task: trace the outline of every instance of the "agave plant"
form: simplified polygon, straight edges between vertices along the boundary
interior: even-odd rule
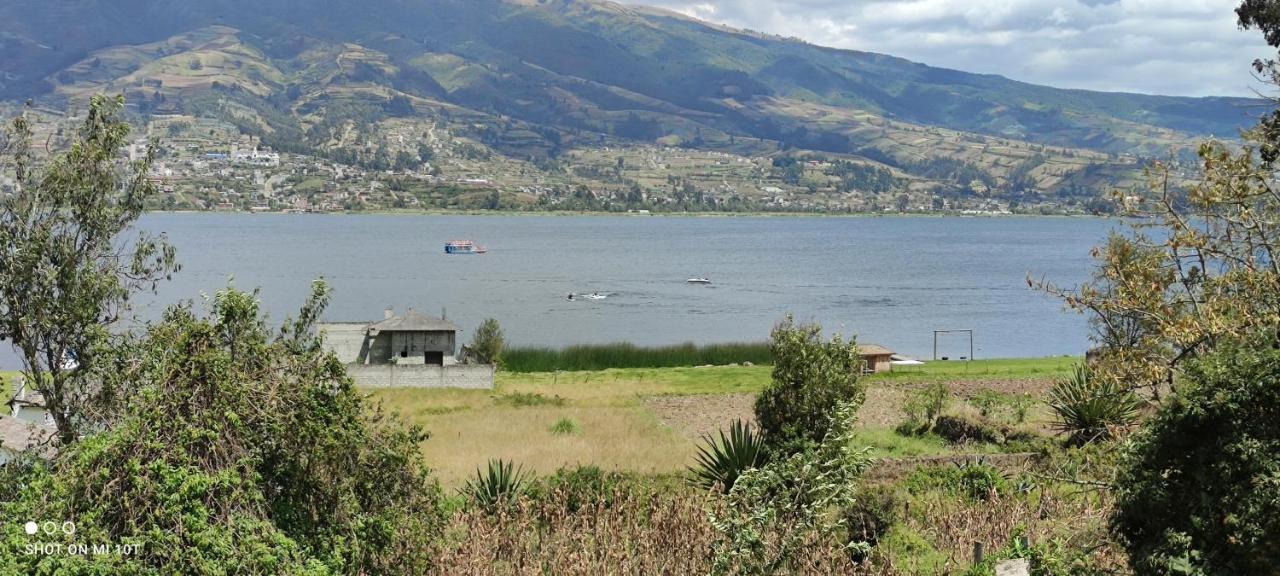
[[[763,437],[752,429],[751,425],[740,420],[735,420],[730,427],[727,435],[723,429],[719,431],[717,439],[708,434],[703,435],[703,445],[699,447],[696,466],[691,467],[694,484],[707,489],[717,488],[727,494],[733,487],[740,475],[750,469],[763,466],[766,460]]]
[[[513,463],[499,459],[488,460],[487,470],[482,472],[478,467],[475,480],[469,480],[461,492],[487,510],[491,510],[508,503],[512,502],[522,494],[527,484],[528,476],[521,468],[516,468]]]
[[[1058,429],[1071,435],[1072,442],[1080,444],[1112,438],[1114,429],[1129,426],[1137,419],[1141,401],[1133,392],[1114,380],[1094,378],[1090,368],[1084,364],[1076,366],[1072,376],[1055,384],[1050,393],[1049,405],[1058,418],[1055,425]]]

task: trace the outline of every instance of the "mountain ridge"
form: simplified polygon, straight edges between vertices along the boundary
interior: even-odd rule
[[[1006,154],[1019,146],[1058,158],[1086,157],[1083,149],[1118,157],[1190,157],[1197,141],[1208,136],[1233,138],[1254,120],[1247,110],[1260,101],[1245,98],[1161,96],[1046,87],[997,76],[939,68],[884,54],[818,46],[800,40],[703,22],[670,10],[591,0],[343,0],[317,7],[303,0],[209,0],[198,4],[171,0],[13,0],[0,8],[0,97],[71,105],[98,91],[125,92],[141,112],[216,116],[282,150],[323,155],[353,144],[362,150],[340,151],[343,158],[377,149],[377,122],[416,115],[438,118],[496,151],[518,158],[554,158],[569,149],[621,140],[756,154],[802,149],[855,157],[909,173],[927,174],[921,163],[971,163],[1002,186],[1036,154]],[[1075,177],[1065,174],[1023,184],[1053,192]]]

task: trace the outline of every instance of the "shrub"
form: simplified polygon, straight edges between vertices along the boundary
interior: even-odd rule
[[[1122,463],[1117,478],[1117,500],[1111,526],[1123,538],[1134,569],[1138,574],[1274,574],[1280,571],[1280,350],[1224,350],[1187,368],[1185,386],[1145,426]]]
[[[747,470],[763,466],[766,460],[763,439],[750,426],[739,419],[731,424],[727,436],[724,430],[720,430],[718,441],[708,434],[703,436],[703,445],[699,447],[696,464],[692,469],[695,484],[707,489],[716,488],[727,494],[731,491],[737,479]]]
[[[938,417],[943,413],[949,401],[950,393],[944,382],[936,382],[913,392],[905,403],[903,408],[908,417],[907,428],[914,428],[920,432],[926,432],[932,429]]]
[[[538,393],[514,393],[494,397],[495,404],[517,407],[558,406],[564,406],[567,402],[563,397],[557,396],[548,397]]]
[[[1050,393],[1049,405],[1056,416],[1056,428],[1069,434],[1072,444],[1080,444],[1112,438],[1114,429],[1130,426],[1136,421],[1141,402],[1135,394],[1113,378],[1095,378],[1087,365],[1082,364],[1076,366],[1071,378],[1057,382]]]
[[[475,361],[482,364],[492,364],[499,367],[502,362],[502,355],[504,343],[504,335],[497,321],[491,317],[481,323],[474,334],[469,347],[470,354],[474,356]]]
[[[569,435],[577,433],[580,429],[578,425],[571,419],[567,418],[560,418],[548,429],[551,433],[559,435]]]
[[[901,504],[892,487],[867,487],[859,491],[854,497],[854,502],[842,511],[844,522],[850,543],[863,543],[873,547],[887,534],[889,530],[900,518]],[[865,547],[854,547],[854,560],[860,562],[866,559]]]
[[[553,501],[570,513],[576,513],[582,510],[592,508],[608,508],[628,491],[628,476],[618,472],[606,472],[594,465],[571,468],[560,468],[552,475],[547,477],[531,490],[537,498],[546,501]]]
[[[490,511],[512,503],[524,493],[529,476],[520,468],[515,468],[513,463],[499,459],[489,460],[485,472],[477,468],[475,480],[469,480],[461,492],[483,509]]]
[[[860,476],[871,464],[867,449],[853,449],[856,406],[853,402],[841,402],[832,409],[827,427],[828,434],[821,442],[807,450],[773,459],[763,467],[748,471],[737,480],[735,487],[725,498],[723,508],[710,510],[711,523],[718,535],[712,546],[714,561],[712,574],[766,574],[793,573],[806,544],[837,529],[838,513],[852,505]]]
[[[863,401],[864,391],[858,380],[863,363],[853,342],[845,343],[838,335],[829,342],[821,341],[821,327],[817,325],[795,325],[789,316],[773,330],[771,352],[774,362],[771,382],[758,396],[755,405],[756,420],[768,444],[783,453],[795,453],[804,447],[819,443],[827,435],[833,411],[838,404],[846,403],[855,411]]]
[[[933,428],[934,433],[952,443],[979,442],[1001,444],[1006,441],[1005,435],[990,423],[983,420],[956,415],[946,415],[938,418]]]
[[[199,318],[187,307],[171,308],[140,337],[129,337],[110,356],[97,358],[114,369],[101,371],[109,386],[132,386],[112,427],[63,448],[50,460],[2,483],[18,486],[0,502],[0,517],[74,520],[81,541],[138,545],[130,555],[34,555],[20,553],[30,539],[8,529],[0,539],[0,573],[185,574],[255,573],[264,574],[423,574],[429,563],[419,550],[439,533],[438,492],[420,458],[423,432],[403,427],[368,405],[340,364],[312,335],[311,322],[321,314],[329,292],[318,282],[300,317],[275,335],[268,329],[253,295],[228,289],[215,293],[210,318]]]
[[[970,403],[979,410],[979,414],[985,418],[1006,421],[1013,424],[1023,424],[1033,403],[1030,394],[1007,394],[992,390],[982,390],[970,399]]]
[[[993,495],[1006,493],[1009,489],[1009,483],[1000,470],[980,459],[978,461],[946,466],[942,465],[922,466],[913,471],[903,483],[910,493],[917,494],[938,490],[967,497],[973,500],[987,500]]]
[[[986,500],[1008,491],[1008,482],[1000,470],[981,461],[975,462],[968,462],[956,465],[959,472],[957,476],[957,487],[959,492],[974,500]]]

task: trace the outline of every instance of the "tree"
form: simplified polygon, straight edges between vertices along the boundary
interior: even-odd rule
[[[1123,540],[1138,575],[1186,574],[1275,574],[1280,570],[1280,352],[1264,345],[1229,346],[1203,359],[1190,363],[1186,373],[1188,383],[1178,397],[1167,403],[1138,436],[1118,475],[1117,503],[1111,525]]]
[[[420,444],[427,436],[418,429],[403,427],[364,399],[338,359],[326,350],[313,329],[330,296],[324,282],[317,282],[301,313],[276,334],[268,328],[255,295],[228,289],[215,293],[208,317],[200,317],[187,306],[171,307],[160,321],[114,348],[112,377],[133,387],[114,426],[62,448],[49,462],[3,469],[0,484],[8,488],[0,502],[0,515],[11,518],[74,520],[77,540],[136,546],[132,554],[25,554],[23,548],[37,541],[16,529],[0,534],[0,573],[171,574],[427,574],[430,555],[422,552],[440,533],[439,491],[422,462]]]
[[[848,509],[854,504],[861,474],[870,466],[869,448],[853,448],[855,417],[859,402],[843,401],[835,404],[825,416],[824,437],[810,449],[775,459],[762,467],[749,469],[737,477],[722,509],[713,508],[709,516],[718,536],[712,545],[714,560],[712,574],[739,574],[746,575],[791,573],[803,555],[805,543],[815,534],[828,534],[841,528],[837,511]],[[868,545],[855,544],[862,555],[868,551]]]
[[[69,150],[49,159],[38,169],[31,148],[31,126],[25,114],[14,121],[7,153],[13,164],[16,191],[0,203],[0,339],[10,340],[19,353],[24,377],[41,392],[62,444],[72,443],[87,425],[104,415],[94,413],[99,400],[114,392],[95,381],[96,357],[112,338],[108,329],[128,312],[131,295],[154,288],[178,269],[174,251],[164,238],[140,234],[130,241],[123,237],[142,214],[146,200],[156,193],[147,176],[156,149],[152,147],[124,173],[116,168],[130,129],[120,118],[124,98],[93,97],[85,121]]]
[[[756,420],[772,450],[787,454],[797,452],[822,441],[827,435],[833,411],[838,404],[847,403],[856,408],[862,404],[864,391],[858,380],[863,364],[853,341],[845,342],[838,335],[828,342],[821,341],[821,326],[814,324],[797,326],[789,316],[772,331],[771,355],[773,360],[772,381],[761,393],[755,403]]]
[[[1068,306],[1091,315],[1094,325],[1103,327],[1100,341],[1106,346],[1106,361],[1099,364],[1098,377],[1118,379],[1135,388],[1147,388],[1154,399],[1175,386],[1181,364],[1213,350],[1218,343],[1253,336],[1266,329],[1280,343],[1280,203],[1280,186],[1275,177],[1278,136],[1265,118],[1259,127],[1244,134],[1246,144],[1238,149],[1212,141],[1202,144],[1198,152],[1204,172],[1199,182],[1185,187],[1172,179],[1170,166],[1158,162],[1149,167],[1153,194],[1148,203],[1155,208],[1132,212],[1139,220],[1129,233],[1113,237],[1093,253],[1099,265],[1093,279],[1073,290],[1062,290],[1046,282],[1029,282],[1063,298]],[[1280,5],[1271,0],[1246,0],[1238,10],[1241,26],[1262,28],[1272,46],[1280,46]],[[1267,61],[1261,68],[1275,73],[1275,62]]]
[[[481,323],[474,334],[469,348],[470,352],[479,363],[486,364],[501,365],[501,355],[504,344],[504,335],[497,321],[491,317]]]

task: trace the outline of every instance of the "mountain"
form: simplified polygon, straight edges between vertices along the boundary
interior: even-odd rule
[[[130,0],[8,0],[0,6],[0,98],[71,105],[98,91],[124,92],[144,111],[221,117],[279,149],[307,152],[342,147],[354,124],[358,131],[387,118],[426,116],[440,118],[499,152],[519,158],[548,158],[578,146],[625,140],[742,152],[804,149],[857,157],[910,174],[957,170],[952,164],[976,167],[1004,182],[1053,158],[1076,158],[1090,155],[1162,156],[1188,150],[1204,135],[1231,138],[1252,121],[1258,101],[1239,98],[1186,98],[1059,89],[933,67],[886,55],[820,47],[800,41],[713,25],[662,10],[589,0]],[[1054,178],[1053,186],[1073,185],[1108,172],[1074,167]]]

